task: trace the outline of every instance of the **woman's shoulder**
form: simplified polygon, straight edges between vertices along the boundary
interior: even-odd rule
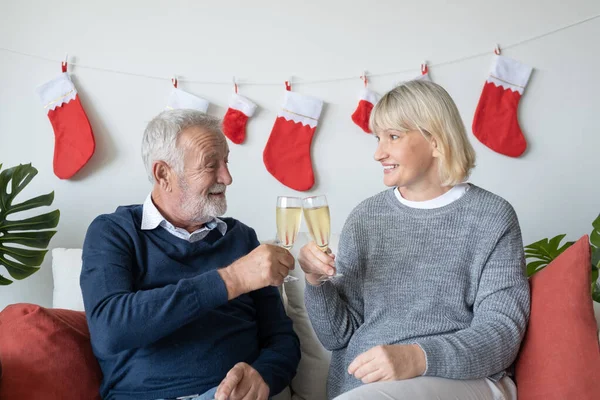
[[[384,210],[389,207],[388,203],[386,198],[391,194],[393,195],[393,189],[387,189],[370,197],[360,202],[350,213],[349,217],[362,217],[376,214],[380,214],[382,210]]]
[[[510,219],[516,219],[516,213],[511,203],[501,196],[471,183],[469,191],[473,200],[468,204],[475,210],[489,217],[494,218],[503,215]]]

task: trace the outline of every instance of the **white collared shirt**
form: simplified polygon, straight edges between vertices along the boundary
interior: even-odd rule
[[[189,241],[191,243],[204,239],[212,229],[217,228],[222,235],[225,235],[227,228],[227,224],[223,221],[215,217],[201,228],[191,233],[182,228],[176,227],[169,222],[164,217],[156,207],[153,202],[150,193],[143,204],[143,211],[141,227],[142,230],[151,230],[160,226],[176,237]]]
[[[422,201],[411,201],[404,198],[401,195],[398,188],[393,191],[397,199],[403,204],[411,208],[426,209],[433,209],[445,206],[460,198],[469,190],[470,186],[468,183],[462,183],[456,185],[444,194],[433,199]]]

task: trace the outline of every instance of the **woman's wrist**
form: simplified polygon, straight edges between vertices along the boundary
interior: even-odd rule
[[[305,276],[307,282],[312,286],[318,287],[324,284],[324,281],[322,281],[319,279],[323,276],[322,275],[314,274],[310,274],[306,273]]]
[[[413,350],[413,363],[415,370],[415,377],[422,376],[426,372],[427,366],[426,357],[425,353],[421,347],[417,344],[412,344],[411,347]]]

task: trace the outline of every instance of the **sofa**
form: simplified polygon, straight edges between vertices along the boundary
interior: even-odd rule
[[[0,380],[0,399],[8,398],[6,393],[11,393],[11,398],[38,398],[35,393],[39,393],[43,399],[99,399],[97,388],[101,379],[101,373],[91,350],[79,281],[81,266],[81,249],[56,248],[52,252],[52,268],[54,283],[52,309],[29,304],[17,304],[8,307],[0,313],[0,362],[5,365],[4,374]],[[330,358],[330,353],[321,346],[311,326],[304,304],[304,290],[305,282],[302,270],[297,266],[290,274],[299,278],[296,282],[287,283],[280,289],[286,310],[300,339],[302,356],[297,374],[288,388],[276,396],[275,400],[326,400],[326,383]],[[538,385],[540,373],[532,370],[545,363],[546,352],[540,356],[537,342],[527,348],[527,353],[535,353],[523,362],[523,382]],[[592,364],[600,366],[600,350],[595,319],[590,329],[589,312],[585,306],[585,312],[581,318],[574,310],[575,326],[581,319],[586,320],[587,332],[593,331],[594,343],[590,344],[589,335],[583,342]],[[297,259],[298,250],[309,240],[307,233],[300,233],[292,252]],[[332,234],[330,246],[336,252],[339,236]],[[596,391],[596,397],[581,395],[577,397],[552,397],[558,399],[565,398],[600,398],[600,391]],[[520,399],[547,399],[551,397],[522,396],[519,392]],[[554,354],[562,354],[564,350],[557,347]],[[548,299],[540,299],[541,304],[549,303]],[[531,368],[532,372],[530,379],[526,376]],[[549,274],[545,274],[546,279],[554,278]],[[51,370],[68,372],[51,373]],[[600,374],[598,367],[593,374]],[[550,287],[545,281],[542,287]],[[555,288],[552,296],[557,297]],[[564,321],[557,321],[559,327]],[[569,331],[565,335],[574,335]],[[535,339],[539,342],[546,339]]]

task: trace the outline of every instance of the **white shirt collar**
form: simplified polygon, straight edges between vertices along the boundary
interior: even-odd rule
[[[160,226],[176,237],[192,242],[200,240],[207,236],[209,232],[215,228],[217,228],[222,235],[225,235],[227,228],[227,224],[223,221],[215,217],[201,228],[191,233],[190,233],[184,229],[176,227],[169,222],[164,217],[156,207],[153,202],[150,193],[143,204],[143,210],[141,228],[143,230],[152,230]]]
[[[398,188],[393,191],[399,201],[403,204],[411,208],[426,209],[433,209],[445,206],[460,198],[469,190],[470,186],[468,183],[462,183],[456,185],[444,194],[433,199],[422,201],[411,201],[404,198],[401,195]]]

